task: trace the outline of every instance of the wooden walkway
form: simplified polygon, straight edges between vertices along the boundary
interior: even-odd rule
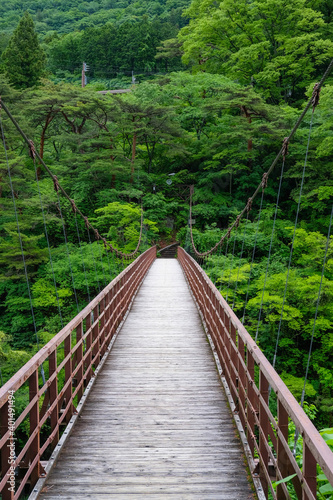
[[[242,500],[254,498],[248,480],[242,452],[217,372],[211,350],[204,333],[200,318],[177,259],[158,259],[154,263],[134,301],[131,311],[97,380],[78,420],[39,498],[46,500],[83,500],[87,499],[106,500],[140,499],[155,500]]]

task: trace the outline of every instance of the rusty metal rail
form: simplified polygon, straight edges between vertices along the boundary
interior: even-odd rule
[[[156,247],[152,247],[140,256],[110,283],[96,298],[48,343],[0,389],[0,429],[1,471],[0,490],[2,500],[17,500],[28,488],[32,488],[44,473],[43,460],[47,459],[59,441],[61,430],[71,419],[88,383],[93,376],[129,306],[135,293],[156,256]],[[18,400],[23,397],[25,407],[22,412],[13,418],[11,403],[13,397]],[[13,441],[12,430],[22,430],[23,426],[27,433],[20,432],[20,442],[16,444],[15,454],[12,449]],[[39,369],[43,363],[46,374],[46,381],[44,386],[39,375]],[[9,472],[16,470],[15,486],[11,488]]]
[[[279,481],[291,475],[296,474],[292,481],[298,500],[315,500],[317,496],[317,463],[333,486],[333,454],[314,426],[281,379],[227,303],[199,265],[183,249],[178,248],[178,257],[211,336],[238,414],[245,432],[252,457],[257,466],[251,472],[260,479],[266,499],[270,492],[274,499],[281,500],[290,499],[286,483],[280,483],[275,490],[272,485],[272,481]],[[292,420],[303,438],[303,469],[299,467],[288,444],[288,424]],[[269,409],[269,386],[272,391],[271,397],[275,395],[278,413],[276,420]]]

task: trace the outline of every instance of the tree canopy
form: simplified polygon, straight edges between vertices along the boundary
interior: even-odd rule
[[[46,60],[45,54],[38,41],[37,35],[34,28],[34,24],[32,19],[28,12],[26,12],[14,32],[3,55],[5,69],[5,73],[12,84],[17,88],[24,88],[31,87],[38,83],[44,71]]]
[[[276,103],[282,99],[286,102],[292,102],[300,97],[316,73],[333,55],[333,42],[326,37],[327,26],[322,13],[315,10],[304,0],[256,0],[252,1],[242,0],[235,2],[231,0],[224,0],[220,3],[210,0],[192,0],[190,7],[185,11],[190,20],[190,24],[182,29],[179,36],[183,44],[185,62],[193,64],[197,69],[226,75],[248,85],[251,84]]]

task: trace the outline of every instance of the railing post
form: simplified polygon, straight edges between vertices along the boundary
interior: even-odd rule
[[[111,310],[110,300],[111,302],[111,291],[110,291],[106,294],[105,301],[105,309],[106,307],[105,314],[105,328],[106,348],[109,343],[110,343],[110,336],[111,326],[110,322]]]
[[[254,363],[254,359],[252,353],[247,349],[247,369],[251,380],[247,379],[247,419],[247,438],[251,453],[254,457],[254,444],[255,416],[254,414],[257,410],[256,400],[254,388],[253,388],[255,372]]]
[[[224,355],[222,337],[223,328],[221,326],[221,314],[220,309],[221,311],[221,305],[219,301],[217,301],[217,321],[216,342],[216,347],[218,356],[221,366],[222,371],[224,372],[224,361],[223,363]]]
[[[215,294],[213,294],[213,318],[214,326],[212,329],[211,334],[213,342],[217,352],[218,352],[217,338],[218,330],[218,311],[217,313],[218,306],[218,302],[216,298]]]
[[[39,455],[40,449],[40,431],[38,430],[37,434],[33,439],[29,448],[29,457],[31,464],[38,456],[37,462],[33,468],[31,474],[31,486],[34,486],[39,478],[40,474],[40,459]],[[30,435],[38,429],[39,423],[39,403],[38,398],[35,403],[32,407],[29,414]],[[38,368],[37,366],[32,374],[29,378],[29,403],[34,399],[38,392]]]
[[[59,416],[58,397],[58,380],[56,375],[53,381],[51,381],[49,389],[50,407],[56,402],[55,406],[51,412],[50,416],[51,434],[57,429],[54,437],[51,442],[51,449],[54,449],[59,440],[59,431],[58,420]],[[57,350],[55,349],[49,356],[49,377],[55,374],[57,367]]]
[[[100,333],[101,331],[100,337],[99,344],[101,348],[100,355],[101,360],[104,355],[106,350],[105,337],[106,339],[105,330],[105,313],[106,315],[105,308],[105,298],[104,296],[100,302],[100,313],[101,317],[100,324]]]
[[[115,299],[116,291],[116,287],[118,285],[115,285],[115,287],[111,290],[110,295],[110,308],[109,306],[110,314],[110,318],[112,318],[111,322],[110,323],[110,341],[111,341],[113,337],[116,330],[116,326],[115,322],[114,313],[116,309]]]
[[[277,436],[277,465],[283,479],[288,476],[288,464],[289,460],[286,452],[282,443],[281,437]],[[281,402],[278,399],[278,426],[279,430],[283,436],[288,444],[288,414]],[[277,500],[286,500],[287,498],[284,492],[281,484],[277,486]]]
[[[65,359],[68,355],[69,357],[65,364],[65,383],[69,382],[69,384],[65,391],[64,398],[65,396],[65,409],[68,405],[70,401],[71,403],[70,407],[66,411],[65,421],[68,423],[73,413],[72,396],[72,361],[70,353],[71,353],[71,333],[67,335],[64,341],[64,353]]]
[[[268,428],[269,424],[268,417],[266,413],[263,405],[261,401],[259,403],[259,421],[260,425],[259,442],[259,449],[261,457],[260,464],[260,479],[263,489],[266,498],[268,498],[268,484],[266,476],[264,470],[268,471],[268,463],[269,457],[267,447]],[[268,382],[262,371],[260,369],[260,394],[264,401],[268,404],[269,386]]]
[[[118,326],[120,324],[123,318],[123,312],[124,306],[123,302],[124,290],[124,277],[123,275],[121,279],[119,282],[120,298],[119,296],[120,309],[120,313]]]
[[[245,363],[245,348],[243,339],[238,334],[238,354],[239,352],[238,361],[238,372],[239,382],[238,386],[239,406],[239,414],[242,424],[244,431],[245,431],[247,426],[246,419],[246,395],[245,391],[246,385],[246,374],[243,363]]]
[[[117,318],[115,324],[115,331],[116,331],[120,323],[120,319],[121,303],[121,294],[120,290],[121,284],[121,279],[119,279],[116,284],[115,291],[115,296],[116,294],[115,301],[115,308],[117,311]]]
[[[222,306],[220,302],[219,305],[219,315],[220,321],[219,325],[218,340],[220,347],[221,353],[221,357],[220,361],[222,370],[225,375],[226,373],[225,361],[226,359],[226,348],[225,350],[226,342],[225,344],[226,335],[224,325],[224,311]]]
[[[9,465],[8,461],[10,457],[10,449],[8,445],[10,440],[7,440],[1,450],[1,464],[2,478],[6,475],[9,469]],[[9,405],[8,401],[0,408],[1,414],[0,418],[1,420],[1,438],[7,433],[8,429],[8,418],[9,420],[8,411]],[[14,500],[14,492],[9,490],[10,484],[8,483],[9,477],[8,475],[8,479],[1,493],[2,500]]]
[[[309,487],[310,490],[316,499],[317,481],[317,465],[316,461],[313,456],[305,441],[303,441],[303,473],[304,479]],[[310,498],[303,489],[303,500],[310,500]]]
[[[86,332],[90,331],[87,335],[86,340],[86,353],[88,354],[86,358],[86,384],[88,384],[92,376],[92,347],[91,349],[92,344],[91,313],[90,311],[88,315],[86,318]]]
[[[82,320],[78,326],[77,325],[76,332],[76,341],[77,345],[80,341],[81,343],[77,349],[76,354],[77,352],[77,366],[78,370],[76,375],[77,381],[77,387],[79,387],[77,394],[78,402],[79,402],[83,394],[83,343],[82,339],[83,333],[83,327]]]
[[[92,335],[92,340],[93,344],[97,339],[97,341],[94,345],[92,352],[93,354],[93,358],[95,358],[99,352],[99,323],[98,319],[99,315],[99,309],[98,305],[94,307],[93,312],[93,319],[94,323]],[[94,362],[95,369],[97,367],[99,363],[99,359],[97,357]]]
[[[236,330],[234,325],[230,319],[229,326],[230,324],[230,339],[229,344],[230,348],[229,352],[230,358],[230,370],[231,380],[234,384],[230,384],[230,389],[237,411],[239,406],[238,400],[239,396],[238,390],[239,392],[239,380],[238,365],[236,349],[237,346],[236,341]]]

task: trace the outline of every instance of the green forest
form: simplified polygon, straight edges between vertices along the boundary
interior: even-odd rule
[[[59,0],[55,2],[31,0],[22,3],[4,0],[0,7],[0,95],[41,156],[72,199],[105,238],[122,251],[133,251],[139,238],[141,202],[144,210],[144,235],[141,251],[156,243],[160,248],[177,240],[191,253],[188,222],[190,185],[194,186],[193,206],[194,240],[199,251],[208,250],[219,240],[247,202],[271,164],[333,57],[333,3],[329,0],[221,0],[163,0],[148,2],[124,0]],[[305,396],[306,407],[318,429],[333,426],[333,249],[329,244],[323,276],[322,272],[332,207],[333,185],[333,73],[321,90],[319,104],[307,113],[290,144],[281,177],[282,158],[274,168],[263,196],[255,199],[251,210],[232,234],[227,245],[200,263],[267,355],[297,400],[301,399],[321,279],[322,285]],[[39,164],[34,164],[20,135],[2,110],[1,117],[6,148],[0,147],[0,303],[1,323],[0,346],[1,377],[3,383],[67,322],[122,269],[124,263],[110,254],[89,233],[80,219],[74,217],[69,202],[62,197],[60,207],[51,179]],[[37,344],[20,243],[23,247],[38,339]],[[98,90],[128,88],[130,92],[121,95],[101,94]],[[88,63],[87,85],[81,89],[82,62]],[[275,221],[278,186],[281,190]]]

